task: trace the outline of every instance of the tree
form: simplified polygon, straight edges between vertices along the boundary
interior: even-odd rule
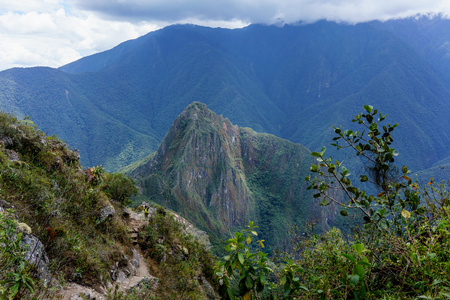
[[[317,164],[311,165],[311,171],[315,176],[305,178],[309,184],[308,188],[316,191],[315,198],[322,198],[322,205],[337,204],[341,209],[340,214],[346,217],[351,209],[362,215],[364,226],[353,239],[356,243],[354,247],[360,255],[365,248],[368,253],[363,262],[358,262],[353,255],[342,253],[355,268],[356,273],[346,275],[351,276],[365,273],[366,285],[370,291],[367,295],[365,289],[354,292],[354,296],[365,297],[387,294],[394,294],[400,297],[441,298],[450,298],[450,266],[448,262],[450,255],[450,216],[448,187],[443,183],[439,186],[431,180],[426,187],[421,187],[408,177],[409,169],[404,165],[399,174],[393,164],[399,153],[391,146],[393,142],[392,133],[398,124],[380,125],[387,118],[371,106],[365,104],[363,112],[351,121],[364,127],[362,131],[343,130],[333,126],[336,136],[331,145],[338,149],[349,148],[369,163],[368,174],[359,174],[360,183],[371,183],[377,192],[372,194],[354,184],[350,178],[350,171],[339,161],[333,162],[333,158],[325,156],[326,147],[319,152],[312,152],[311,155],[317,158]],[[332,190],[342,190],[345,200],[336,198]],[[367,273],[362,271],[359,265],[371,267]],[[336,253],[336,249],[326,249],[327,254]],[[354,283],[358,283],[357,277],[353,277]],[[311,255],[318,255],[321,251],[317,251]]]
[[[379,193],[375,196],[370,194],[353,184],[349,177],[351,173],[340,161],[333,162],[333,157],[325,157],[325,146],[321,152],[312,152],[311,155],[317,158],[318,163],[311,166],[311,172],[317,175],[312,179],[310,175],[306,179],[310,184],[308,188],[318,191],[313,197],[322,198],[322,204],[327,205],[331,203],[337,203],[341,208],[341,215],[347,216],[349,210],[358,210],[362,214],[365,223],[377,230],[384,230],[393,225],[398,230],[402,230],[402,220],[410,218],[412,212],[418,214],[423,213],[423,209],[419,209],[419,201],[418,192],[407,188],[412,184],[411,179],[406,175],[410,172],[406,166],[402,166],[402,173],[396,177],[396,169],[393,165],[395,158],[399,153],[391,146],[393,139],[391,134],[398,124],[379,125],[385,120],[386,116],[379,113],[371,106],[365,104],[364,108],[366,112],[356,116],[351,122],[356,122],[364,127],[362,131],[343,130],[333,126],[336,136],[331,145],[338,149],[349,148],[356,152],[356,156],[360,156],[371,164],[368,174],[359,175],[359,181],[372,183]],[[331,195],[328,191],[337,189],[341,190],[348,201],[342,201]]]

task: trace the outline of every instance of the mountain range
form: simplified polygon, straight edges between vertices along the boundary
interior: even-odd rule
[[[415,171],[441,167],[447,170],[450,153],[450,87],[449,32],[450,20],[422,17],[383,22],[372,22],[353,25],[324,21],[308,24],[276,26],[253,25],[240,29],[209,28],[191,25],[174,25],[123,43],[110,50],[86,57],[57,69],[42,67],[20,69],[16,68],[0,72],[0,107],[21,117],[28,115],[45,132],[57,135],[79,150],[84,165],[103,165],[108,171],[114,171],[146,156],[156,150],[173,121],[193,101],[203,102],[212,110],[228,118],[234,124],[273,134],[316,150],[329,143],[332,133],[331,125],[351,126],[351,116],[359,112],[363,104],[370,104],[387,114],[390,122],[401,123],[394,137],[405,164]]]

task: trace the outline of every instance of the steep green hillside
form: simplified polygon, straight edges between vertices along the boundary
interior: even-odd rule
[[[446,158],[436,163],[430,168],[422,170],[418,172],[415,172],[413,178],[417,178],[421,183],[425,184],[432,179],[436,182],[441,183],[439,182],[445,181],[447,185],[450,185],[450,157]]]
[[[450,24],[445,17],[418,16],[405,19],[397,19],[383,22],[375,21],[370,24],[376,28],[388,31],[392,33],[397,37],[410,45],[414,50],[438,69],[448,76],[450,73]]]
[[[233,229],[245,226],[251,219],[261,226],[261,238],[266,240],[270,247],[279,246],[286,240],[287,229],[295,223],[302,224],[306,221],[315,221],[323,228],[333,221],[334,215],[331,210],[321,210],[317,205],[313,205],[313,196],[306,188],[304,177],[308,174],[312,160],[307,149],[301,146],[268,134],[257,133],[250,128],[240,128],[229,121],[207,109],[205,104],[195,102],[186,108],[174,122],[162,142],[156,153],[126,171],[135,178],[143,194],[149,200],[170,207],[184,216],[216,238],[228,233],[228,227]]]
[[[78,83],[75,76],[50,68],[32,68],[30,69],[11,69],[0,74],[0,106],[2,110],[12,112],[21,118],[27,115],[31,116],[32,120],[46,133],[57,135],[65,140],[78,149],[81,155],[81,160],[84,166],[103,164],[109,170],[117,169],[117,165],[126,165],[136,158],[146,154],[143,149],[154,148],[160,138],[150,131],[145,132],[135,129],[142,124],[135,122],[134,127],[129,125],[129,121],[113,116],[96,104],[99,100],[97,94],[91,91],[88,86]],[[107,90],[102,90],[99,85],[97,92],[101,94],[108,94]],[[94,84],[101,84],[97,80]],[[132,116],[135,112],[129,112]]]
[[[233,30],[185,25],[171,26],[124,43],[108,51],[87,57],[56,70],[47,68],[15,69],[0,72],[0,108],[13,111],[20,116],[28,115],[46,132],[55,133],[79,149],[84,165],[102,164],[107,170],[116,170],[141,158],[156,149],[175,118],[190,102],[201,101],[217,112],[229,118],[234,124],[277,135],[315,150],[327,143],[331,134],[331,125],[347,125],[342,116],[354,107],[371,104],[396,117],[397,121],[402,124],[398,148],[404,156],[406,162],[414,170],[424,169],[449,156],[450,98],[448,74],[435,66],[442,63],[431,50],[444,45],[445,36],[439,26],[415,29],[418,37],[433,36],[433,40],[443,39],[429,45],[429,51],[422,51],[396,34],[372,23],[350,25],[321,21],[314,24],[282,27],[255,25]],[[410,19],[391,26],[413,26],[415,21]],[[450,20],[440,20],[438,24],[450,24]]]
[[[101,182],[104,175],[99,168],[82,170],[78,154],[54,136],[50,137],[33,127],[17,120],[12,116],[1,113],[0,118],[0,168],[2,172],[0,179],[0,196],[3,200],[0,211],[13,207],[19,221],[28,224],[31,233],[42,241],[50,260],[48,277],[54,275],[64,278],[93,285],[101,283],[101,276],[105,277],[115,258],[125,255],[129,250],[126,246],[129,242],[124,221],[119,216],[123,208],[120,202],[115,202],[104,193]],[[102,212],[105,208],[118,212],[103,219]],[[72,276],[78,272],[80,276]],[[18,267],[12,264],[11,268]]]
[[[204,287],[207,280],[212,282],[212,257],[203,244],[199,244],[172,216],[161,207],[154,209],[149,221],[144,221],[144,216],[126,207],[130,197],[137,191],[133,181],[122,174],[105,173],[102,167],[82,169],[78,154],[55,136],[47,136],[28,119],[20,121],[11,115],[0,112],[0,299],[82,299],[79,293],[91,288],[91,293],[102,294],[102,299],[113,299],[115,285],[121,286],[114,299],[148,299],[149,294],[164,300],[178,294],[196,299],[203,298],[206,292],[215,295],[212,286]],[[141,282],[133,291],[122,289],[126,282],[128,288],[142,268],[147,270],[147,264],[152,274],[139,273]],[[166,251],[172,255],[168,260],[162,258]],[[160,281],[153,276],[160,276]]]

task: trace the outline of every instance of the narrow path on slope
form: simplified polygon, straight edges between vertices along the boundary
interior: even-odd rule
[[[137,236],[142,227],[144,227],[147,222],[144,218],[144,214],[139,214],[133,211],[130,211],[129,231],[129,233],[133,241],[134,247],[132,263],[137,267],[135,275],[130,277],[125,280],[113,283],[113,285],[117,284],[119,287],[119,291],[125,291],[143,281],[147,279],[157,283],[157,279],[149,273],[146,263],[139,246],[137,244]],[[99,293],[92,288],[73,283],[69,283],[60,293],[64,300],[83,300],[82,295],[88,299],[105,300],[107,292],[105,288],[103,293]]]

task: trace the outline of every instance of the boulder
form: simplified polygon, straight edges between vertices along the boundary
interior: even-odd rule
[[[202,282],[202,286],[203,290],[205,293],[207,297],[207,299],[215,299],[217,298],[214,290],[209,282],[202,276],[201,278]]]
[[[133,257],[131,261],[131,264],[136,268],[134,269],[139,269],[140,265],[140,262],[138,253],[136,249],[134,249],[132,250],[133,254]]]
[[[49,260],[46,253],[43,245],[39,239],[33,235],[24,233],[21,242],[22,247],[26,249],[25,255],[25,259],[36,268],[38,277],[46,286],[51,280],[52,276],[48,268]]]
[[[6,209],[13,208],[13,206],[11,204],[6,201],[2,199],[0,199],[0,212],[2,212],[8,210]]]
[[[113,217],[115,215],[115,211],[114,207],[110,204],[100,210],[100,217],[98,221],[97,220],[97,224],[100,224],[104,222],[108,219]]]
[[[131,216],[132,212],[128,207],[124,207],[123,211],[122,216],[123,217],[126,219],[127,219]]]

